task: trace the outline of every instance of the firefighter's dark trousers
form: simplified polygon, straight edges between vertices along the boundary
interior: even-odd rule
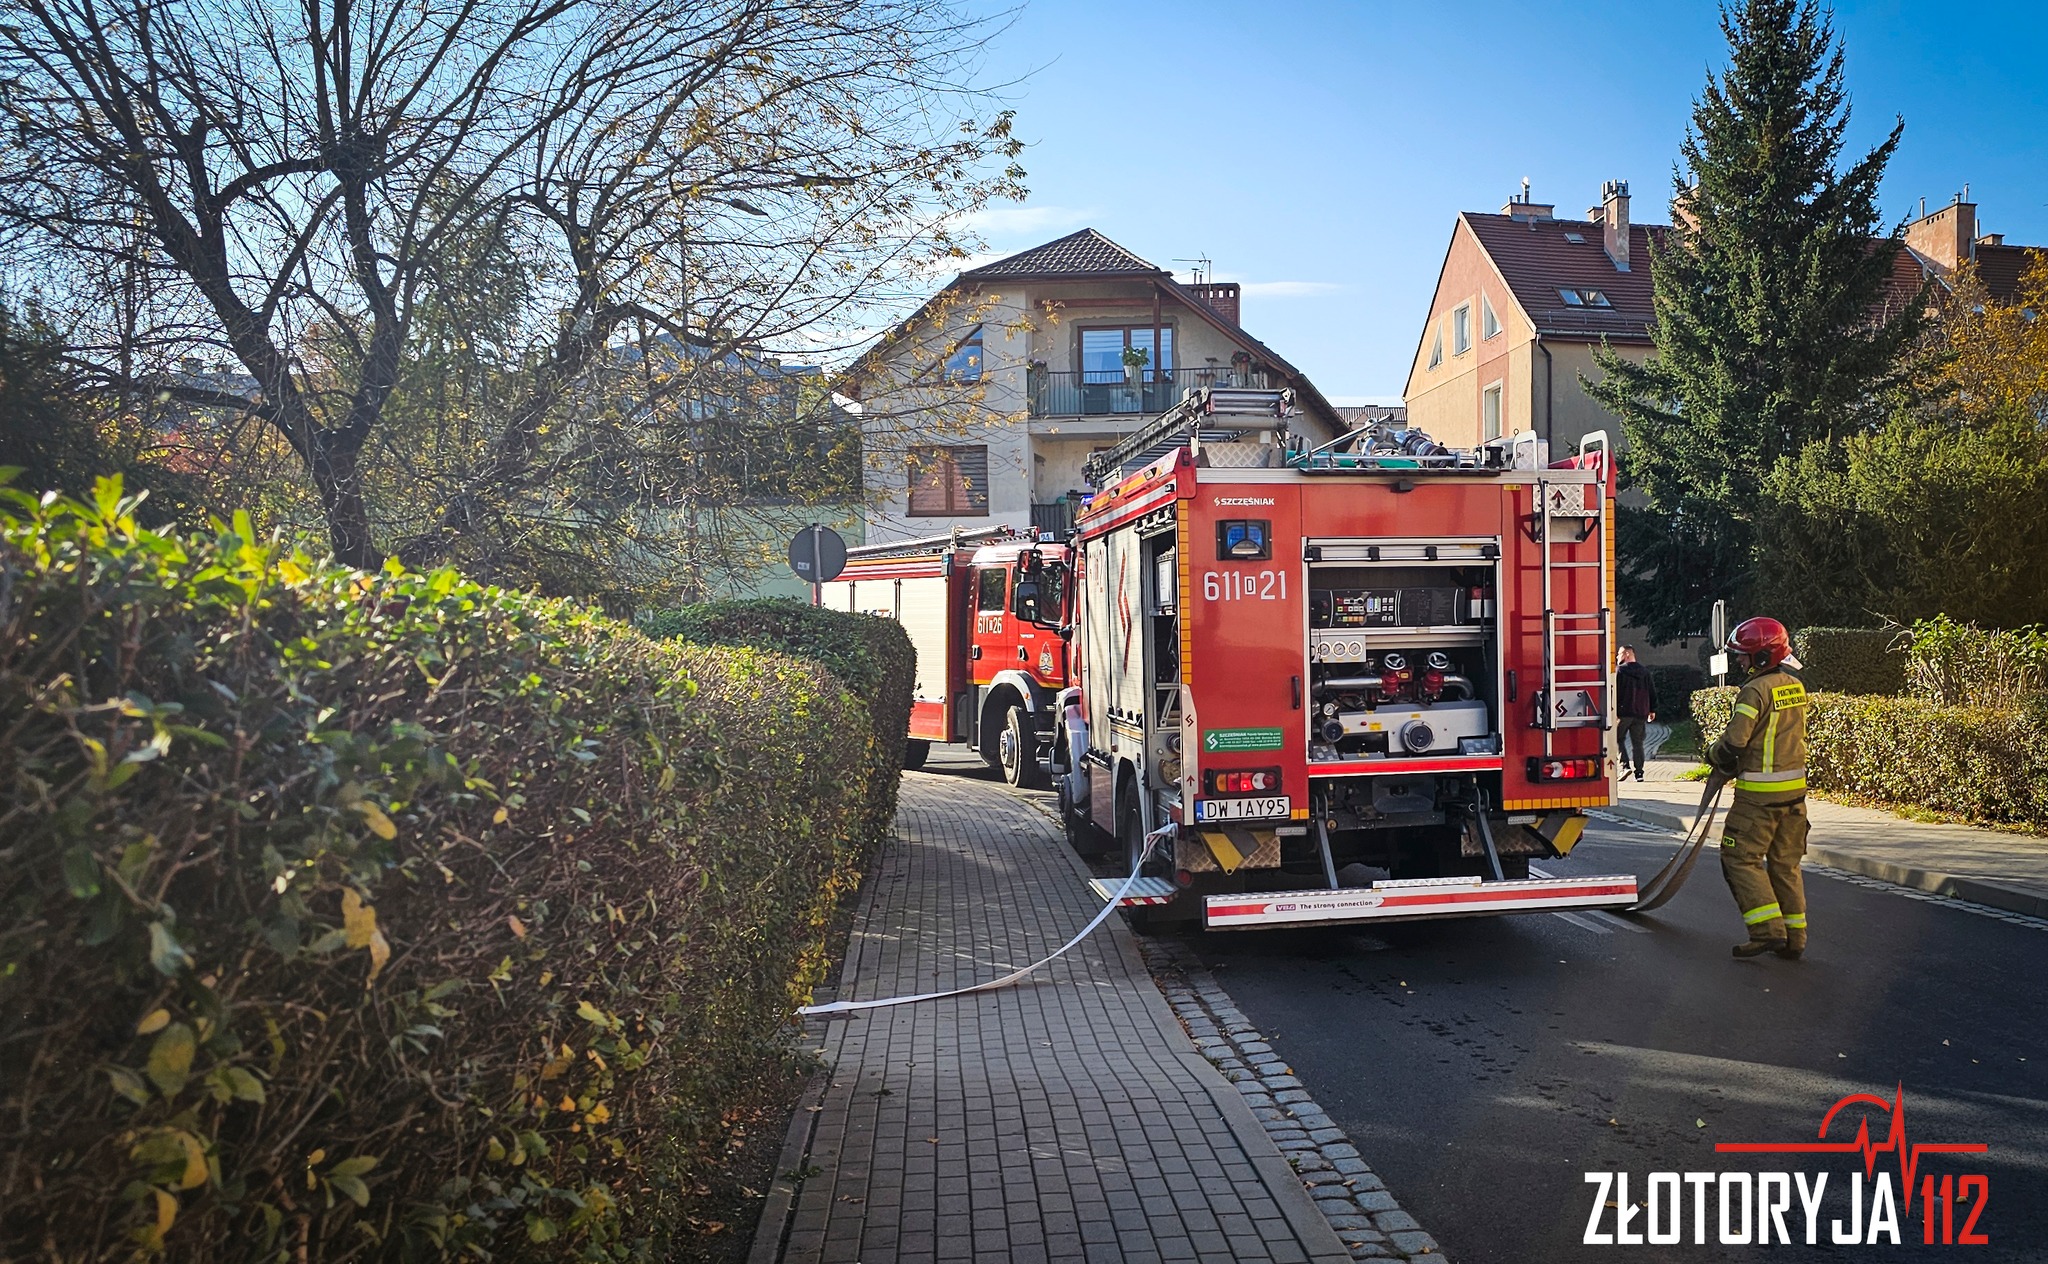
[[[1807,914],[1800,863],[1807,847],[1808,821],[1804,800],[1778,805],[1756,804],[1738,792],[1726,819],[1721,855],[1723,872],[1752,940],[1786,939],[1790,947],[1804,949],[1807,937]]]

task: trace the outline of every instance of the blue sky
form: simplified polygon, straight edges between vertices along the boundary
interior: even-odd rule
[[[1031,0],[989,44],[988,75],[1010,80],[1032,193],[1027,203],[987,214],[981,225],[993,251],[1005,254],[1089,225],[1163,267],[1206,253],[1220,278],[1245,282],[1244,323],[1340,401],[1397,400],[1457,211],[1495,211],[1526,175],[1537,201],[1555,201],[1560,215],[1583,215],[1606,178],[1630,180],[1636,222],[1665,222],[1673,166],[1692,100],[1726,51],[1712,4],[1552,5],[1474,0],[1458,5],[1202,0]],[[1854,112],[1851,143],[1867,148],[1902,114],[1907,132],[1885,182],[1885,213],[1895,218],[1949,199],[1968,182],[1982,228],[2020,244],[2048,244],[2048,7],[1993,3],[1969,6],[1897,0],[1836,6]]]

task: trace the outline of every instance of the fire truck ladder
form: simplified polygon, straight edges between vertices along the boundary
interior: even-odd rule
[[[1543,729],[1545,758],[1553,754],[1554,733],[1563,729],[1588,728],[1608,729],[1611,723],[1610,640],[1610,612],[1604,605],[1596,611],[1558,610],[1557,599],[1560,581],[1568,592],[1579,587],[1558,573],[1589,568],[1595,572],[1595,585],[1605,552],[1604,517],[1598,510],[1581,520],[1586,525],[1576,538],[1560,538],[1553,525],[1552,490],[1583,498],[1589,490],[1585,483],[1555,483],[1540,479],[1536,486],[1537,541],[1541,559],[1541,590],[1543,609],[1543,689],[1539,726]],[[1582,692],[1593,705],[1585,711],[1567,710],[1560,694]],[[1577,556],[1588,542],[1594,546],[1590,561]],[[1594,642],[1590,661],[1583,647],[1587,640]]]
[[[1192,440],[1197,444],[1234,442],[1258,430],[1271,430],[1284,442],[1287,416],[1294,405],[1293,391],[1208,386],[1192,390],[1173,406],[1112,447],[1089,456],[1084,466],[1084,477],[1091,487],[1101,488]]]

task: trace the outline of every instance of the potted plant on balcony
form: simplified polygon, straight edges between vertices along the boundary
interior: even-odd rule
[[[1121,357],[1125,372],[1127,385],[1135,388],[1142,384],[1143,372],[1149,361],[1149,353],[1146,348],[1135,346],[1127,346],[1123,351]]]

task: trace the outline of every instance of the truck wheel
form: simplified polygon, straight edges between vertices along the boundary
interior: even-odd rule
[[[1092,823],[1072,802],[1066,777],[1055,778],[1059,812],[1066,840],[1070,848],[1083,859],[1095,859],[1104,853],[1112,840]]]
[[[907,739],[904,748],[902,766],[906,769],[914,770],[922,768],[928,760],[931,742],[923,739]]]
[[[1013,706],[1007,712],[1003,731],[998,736],[998,753],[1000,769],[1006,782],[1019,788],[1031,789],[1040,788],[1046,783],[1037,756],[1037,741],[1028,713],[1020,706]]]

